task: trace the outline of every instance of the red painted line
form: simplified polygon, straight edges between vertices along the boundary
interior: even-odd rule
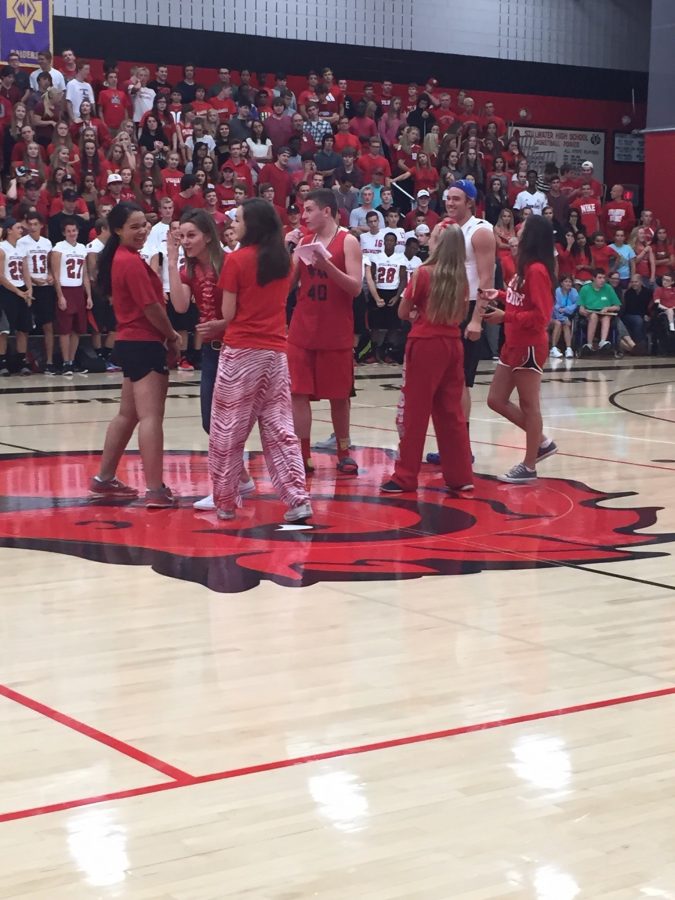
[[[167,776],[175,781],[183,781],[192,779],[191,775],[127,743],[75,719],[21,693],[5,685],[0,685],[0,695],[83,735],[109,747],[126,756]]]
[[[611,459],[607,458],[577,454],[559,450],[557,455],[561,456],[593,461],[598,461],[622,465],[652,469],[670,471],[675,471],[675,467],[671,466],[640,463],[624,460]],[[521,446],[483,441],[472,438],[471,443],[487,446],[518,450],[522,452],[525,448]],[[396,428],[381,426],[370,426],[352,422],[353,427],[362,429],[398,433]],[[331,424],[331,420],[325,420],[314,416],[313,421]],[[425,436],[430,437],[435,437],[433,432],[429,433]],[[555,426],[551,428],[554,430]]]
[[[427,733],[391,739],[303,756],[222,771],[194,777],[186,776],[183,780],[157,784],[58,803],[0,814],[0,823],[25,818],[48,814],[88,805],[160,792],[168,790],[226,780],[338,758],[449,738],[484,731],[622,705],[675,695],[674,686],[656,690],[506,718]]]

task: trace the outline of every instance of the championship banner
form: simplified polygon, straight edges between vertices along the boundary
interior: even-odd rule
[[[0,0],[0,60],[6,62],[10,53],[16,51],[19,55],[20,65],[37,67],[37,56],[40,51],[52,48],[52,0]]]
[[[554,163],[559,169],[562,164],[570,165],[575,171],[580,171],[582,162],[587,160],[593,163],[594,168],[593,177],[600,182],[604,182],[605,148],[605,132],[596,130],[576,129],[558,129],[546,127],[515,125],[509,129],[509,137],[518,137],[522,151],[527,159],[538,171],[543,172],[546,163]]]

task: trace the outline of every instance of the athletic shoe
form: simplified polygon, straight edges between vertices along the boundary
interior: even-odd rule
[[[556,347],[552,347],[550,351],[549,355],[554,358],[561,358],[563,355],[561,351]]]
[[[321,450],[337,450],[337,441],[336,436],[333,432],[328,439],[321,441],[317,441],[313,446],[314,449]],[[352,444],[350,439],[349,449],[354,449],[354,445]]]
[[[251,478],[249,478],[248,481],[239,483],[239,493],[242,498],[251,494],[255,492],[256,488],[255,481]]]
[[[471,482],[470,483],[455,487],[447,485],[447,490],[455,492],[468,492],[474,490],[474,486]]]
[[[106,365],[106,372],[118,372],[122,371],[121,367],[109,360],[107,360]]]
[[[337,465],[337,470],[339,474],[358,475],[358,465],[354,459],[348,456],[338,460]]]
[[[217,510],[217,518],[220,520],[235,520],[236,513],[234,509],[229,510]]]
[[[216,509],[213,494],[211,494],[206,497],[193,503],[193,507],[195,510],[206,511],[212,511]]]
[[[179,371],[188,372],[194,372],[194,367],[184,356],[179,362],[177,367]]]
[[[385,493],[398,494],[404,492],[404,488],[392,479],[380,485],[380,491]]]
[[[10,371],[4,363],[0,365],[0,377],[10,377],[11,374]]]
[[[29,376],[33,374],[30,366],[27,362],[23,362],[18,373],[22,376]]]
[[[598,346],[598,352],[605,354],[613,353],[613,347],[609,341],[601,341]]]
[[[116,478],[102,480],[95,476],[90,481],[88,495],[88,499],[93,500],[115,499],[122,500],[135,500],[138,496],[138,490],[123,483]]]
[[[52,363],[45,366],[44,374],[48,376],[55,376],[59,374],[59,370],[57,366]]]
[[[436,452],[429,452],[426,456],[426,463],[434,465],[440,465],[440,453]]]
[[[564,356],[569,359],[574,357],[574,352],[571,347],[568,347],[565,351]]]
[[[307,459],[303,461],[304,469],[306,474],[313,474],[315,470],[315,467],[311,459]]]
[[[64,376],[69,376],[69,377],[74,375],[74,367],[72,362],[64,362],[62,367],[61,374]]]
[[[498,476],[499,481],[515,484],[523,484],[533,482],[537,479],[536,469],[530,469],[523,463],[519,463],[510,469],[507,473]]]
[[[558,451],[557,445],[551,439],[548,444],[539,447],[537,454],[537,462],[542,461],[557,453]]]
[[[174,508],[177,504],[177,499],[168,486],[164,485],[160,489],[152,490],[147,490],[145,496],[145,506],[149,509],[153,509]]]
[[[579,354],[580,357],[587,357],[593,355],[594,351],[592,345],[586,342],[580,349]]]
[[[284,515],[284,521],[290,523],[301,522],[313,516],[312,508],[309,501],[308,501],[297,506],[287,510]]]

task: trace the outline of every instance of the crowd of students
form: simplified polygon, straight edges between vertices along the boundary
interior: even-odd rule
[[[3,272],[0,276],[0,374],[34,372],[36,364],[26,356],[27,335],[34,328],[45,334],[44,372],[77,372],[73,351],[84,317],[106,368],[117,370],[109,358],[114,340],[109,306],[86,293],[105,235],[103,221],[114,206],[125,199],[137,202],[145,214],[148,231],[161,223],[164,230],[188,208],[202,208],[212,219],[225,249],[237,247],[232,227],[236,206],[244,199],[258,195],[273,205],[292,241],[303,228],[304,201],[310,190],[326,187],[335,192],[340,222],[359,238],[366,259],[362,294],[357,305],[356,357],[358,362],[401,362],[408,325],[401,326],[395,311],[408,279],[427,254],[431,232],[444,213],[444,193],[461,178],[476,185],[475,215],[494,226],[496,260],[505,284],[512,277],[519,233],[528,215],[543,215],[552,222],[556,241],[556,278],[572,277],[560,287],[565,296],[598,279],[599,268],[615,285],[620,308],[610,331],[577,308],[556,306],[552,324],[553,355],[595,351],[597,344],[581,338],[580,319],[588,318],[602,351],[609,336],[629,352],[645,352],[653,323],[672,319],[671,294],[661,281],[675,263],[670,238],[646,209],[638,221],[621,185],[612,186],[607,198],[588,161],[577,172],[549,165],[541,173],[531,167],[492,101],[479,108],[463,90],[455,98],[432,79],[397,94],[390,80],[352,93],[346,80],[336,80],[330,68],[308,74],[305,89],[293,93],[284,74],[257,77],[243,69],[235,83],[227,66],[220,68],[210,84],[198,84],[193,65],[184,66],[182,80],[169,84],[167,66],[135,66],[123,80],[116,62],[107,62],[101,80],[92,79],[90,65],[66,48],[57,70],[48,51],[39,55],[39,68],[28,75],[13,60],[0,72],[3,134],[3,171],[8,189],[0,200],[6,219]],[[66,227],[77,226],[77,253],[87,250],[80,280],[65,285],[71,298],[60,296],[50,251],[43,274],[28,280],[18,261],[33,214],[39,214],[43,255],[32,264],[44,265],[45,241],[63,242]],[[188,372],[200,365],[202,337],[196,329],[196,305],[181,313],[169,304],[170,319],[182,338],[177,367]],[[144,251],[157,272],[165,267],[165,252],[152,241]],[[498,354],[499,329],[489,328],[486,335],[493,355]],[[53,359],[54,329],[60,338],[61,370]],[[7,357],[7,334],[16,334],[16,357]],[[17,248],[8,254],[14,219]]]

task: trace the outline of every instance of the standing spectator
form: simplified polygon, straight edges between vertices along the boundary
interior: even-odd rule
[[[636,254],[635,261],[635,272],[641,276],[643,285],[653,291],[656,283],[656,275],[654,255],[649,234],[648,228],[639,226],[631,234],[630,245]]]
[[[75,54],[72,48],[66,48],[61,51],[62,69],[63,76],[67,85],[70,81],[76,77],[77,69],[77,62]]]
[[[330,124],[324,119],[319,119],[319,108],[318,103],[310,100],[307,104],[307,120],[304,124],[304,131],[313,139],[315,146],[320,146],[324,136],[333,134]]]
[[[30,85],[29,76],[20,66],[20,59],[19,54],[15,51],[11,51],[8,56],[8,65],[12,70],[14,74],[14,83],[20,94],[20,100],[25,103],[30,93]]]
[[[248,101],[241,101],[239,104],[236,117],[229,120],[231,139],[236,139],[242,142],[251,136],[251,107]]]
[[[609,242],[613,242],[615,231],[619,228],[623,229],[625,234],[629,234],[635,225],[636,220],[633,205],[628,201],[624,200],[624,187],[620,184],[614,184],[610,192],[611,199],[604,206],[602,210],[602,217],[605,234]]]
[[[357,235],[368,231],[367,219],[368,213],[375,212],[378,217],[379,230],[383,229],[385,224],[382,215],[374,209],[374,192],[371,186],[365,186],[361,193],[361,204],[353,209],[350,215],[349,222],[350,230]]]
[[[655,273],[657,284],[660,284],[660,279],[675,267],[675,259],[672,246],[665,228],[661,226],[656,229],[655,235],[652,240],[651,245],[654,256],[655,268]]]
[[[315,159],[317,169],[324,179],[324,187],[333,187],[335,173],[342,163],[342,157],[334,149],[335,140],[333,134],[323,136],[321,150],[316,154]]]
[[[116,133],[126,117],[133,114],[133,109],[129,95],[118,88],[118,72],[111,72],[108,76],[108,87],[100,92],[98,102],[99,115],[101,119],[112,133]]]
[[[600,182],[593,178],[594,168],[592,161],[584,161],[581,166],[581,179],[576,182],[582,188],[584,183],[589,183],[591,186],[591,194],[601,200],[603,196],[604,190],[603,186]]]
[[[51,79],[51,85],[58,90],[66,92],[66,82],[61,72],[53,67],[53,56],[49,50],[44,50],[39,52],[37,58],[38,64],[38,68],[31,73],[30,78],[30,85],[33,90],[37,91],[39,87],[38,82],[38,76],[42,73],[48,74]]]
[[[169,103],[173,89],[171,85],[168,81],[168,66],[164,63],[157,66],[154,80],[148,82],[147,87],[154,91],[157,97],[165,97]]]
[[[144,116],[152,110],[155,101],[156,93],[153,89],[149,87],[148,82],[150,73],[147,67],[139,67],[136,72],[136,76],[131,79],[128,88],[128,92],[132,101],[133,109],[133,120],[135,125],[139,126]]]
[[[371,137],[368,144],[368,153],[359,157],[356,161],[356,165],[362,174],[365,182],[367,183],[371,181],[373,172],[377,169],[382,169],[385,175],[387,185],[391,177],[391,169],[388,161],[382,154],[382,149],[381,142],[379,137]]]
[[[196,99],[196,95],[195,68],[193,64],[190,63],[183,66],[183,79],[175,86],[174,90],[180,93],[182,105],[190,104]]]
[[[62,232],[63,240],[56,242],[51,253],[50,264],[57,300],[56,325],[63,363],[62,374],[73,376],[75,369],[75,359],[81,334],[85,334],[87,330],[87,310],[92,309],[91,287],[86,262],[87,253],[86,246],[78,241],[80,228],[75,218],[65,218],[62,223]]]
[[[514,209],[521,211],[526,208],[531,209],[533,214],[538,216],[542,215],[543,210],[547,203],[547,199],[546,194],[536,188],[538,173],[534,168],[527,171],[527,185],[526,189],[518,193],[514,205]]]
[[[590,181],[585,181],[581,187],[581,195],[570,203],[570,210],[574,209],[578,210],[581,220],[581,224],[588,236],[600,230],[600,218],[602,211],[602,205],[598,197],[593,195],[593,189]]]
[[[84,100],[88,100],[94,109],[95,105],[95,99],[93,90],[88,81],[90,77],[90,66],[88,62],[84,60],[77,60],[76,67],[76,75],[68,84],[66,90],[66,97],[69,113],[72,119],[76,123],[81,122],[80,115],[80,106]]]
[[[220,66],[218,72],[218,80],[214,84],[210,86],[207,92],[207,97],[210,99],[219,95],[223,88],[227,88],[232,89],[231,76],[230,69],[225,66]]]
[[[19,370],[21,375],[31,375],[31,370],[26,361],[28,334],[32,328],[31,306],[32,302],[32,285],[28,262],[28,254],[26,249],[17,247],[23,233],[23,225],[12,218],[6,218],[2,228],[2,240],[0,244],[0,319],[4,319],[3,323],[4,327],[0,330],[0,376],[6,377],[10,375],[7,352],[8,332],[14,332],[16,336],[16,350],[19,357]]]
[[[568,222],[569,212],[569,197],[561,190],[561,180],[559,175],[555,174],[551,177],[547,199],[548,205],[552,207],[555,221],[561,224]]]
[[[377,135],[377,126],[375,120],[367,115],[367,110],[365,102],[359,101],[356,105],[355,114],[351,119],[349,125],[349,131],[361,141],[365,141]]]
[[[489,189],[485,199],[485,217],[487,221],[494,226],[496,226],[502,210],[508,208],[507,199],[500,177],[494,177],[490,180]]]
[[[633,276],[635,268],[635,252],[630,245],[626,243],[626,231],[622,228],[616,228],[614,232],[614,239],[609,248],[617,254],[617,259],[615,268],[620,278],[621,288],[625,290],[628,287],[629,281]]]
[[[279,96],[274,96],[272,103],[272,115],[267,118],[264,125],[266,135],[271,140],[274,151],[278,153],[280,148],[287,145],[292,135],[293,128],[291,118],[285,114],[285,106],[283,98]]]
[[[607,245],[603,232],[597,232],[591,236],[591,244],[590,248],[593,268],[602,270],[608,278],[618,264],[618,254],[611,247]]]

